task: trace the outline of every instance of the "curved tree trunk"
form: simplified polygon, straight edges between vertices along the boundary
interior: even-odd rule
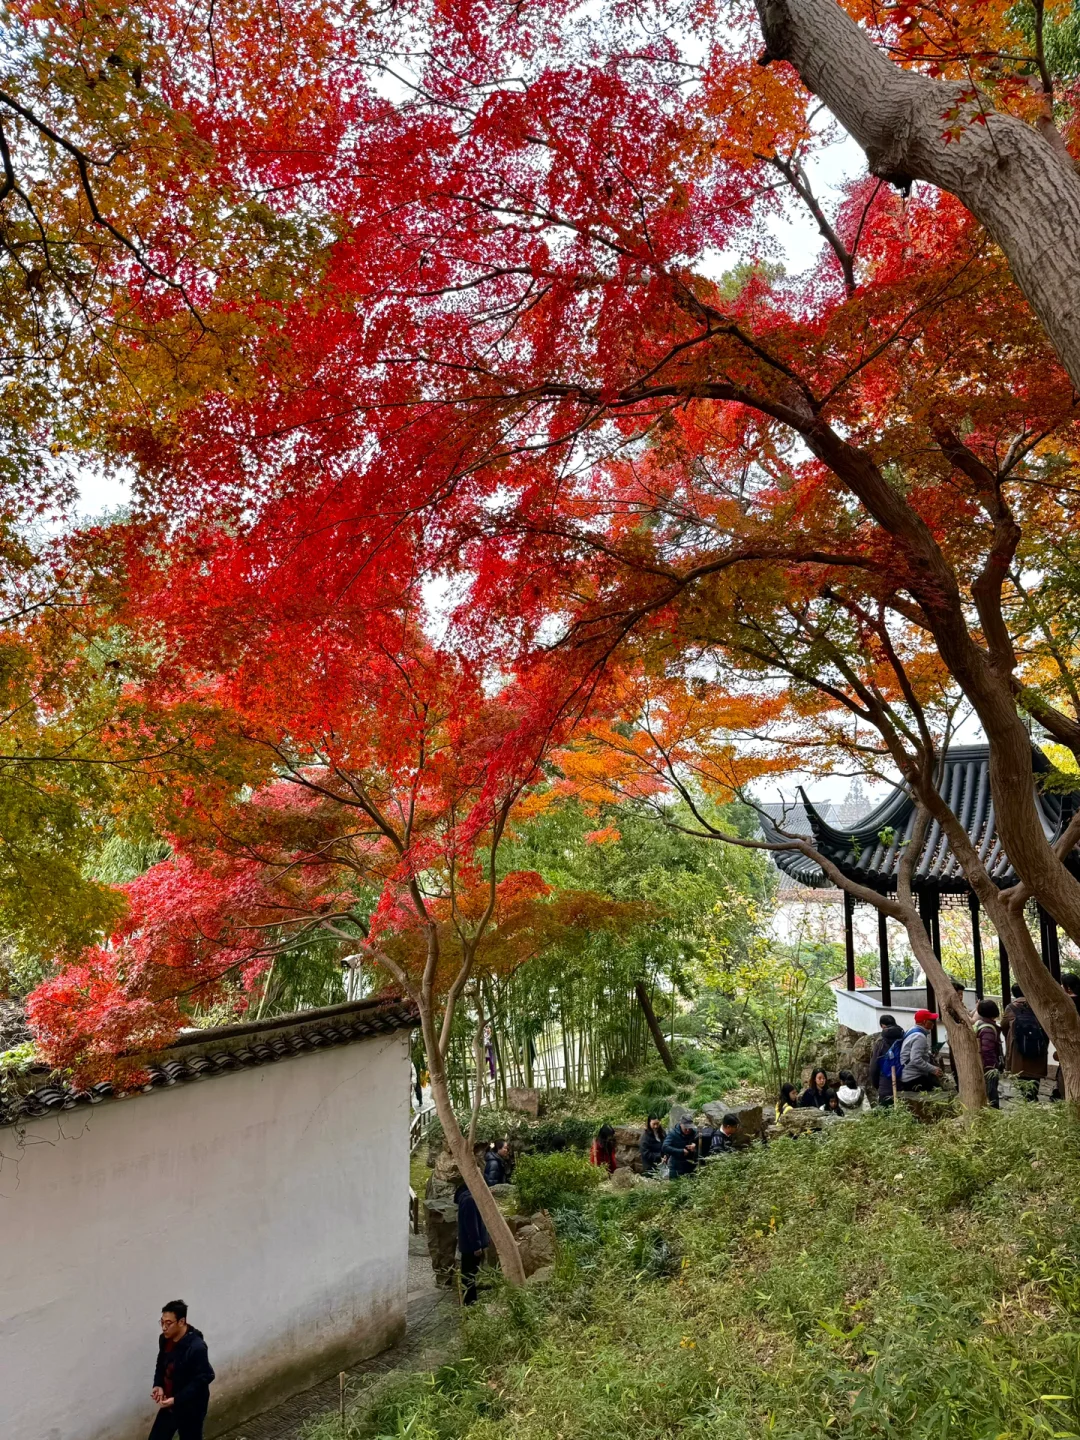
[[[1080,387],[1080,178],[1061,145],[1052,144],[1036,129],[1011,116],[992,110],[965,85],[931,79],[896,66],[833,0],[756,0],[768,59],[789,60],[808,89],[818,96],[865,151],[871,173],[901,185],[919,178],[955,195],[985,227],[1004,253],[1016,281],[1039,318],[1076,387]],[[961,127],[954,139],[944,138],[958,123]]]
[[[956,1067],[959,1098],[967,1111],[973,1112],[987,1104],[985,1076],[976,1035],[962,1004],[954,991],[951,980],[935,952],[923,921],[911,904],[902,903],[902,917],[915,955],[934,990],[941,1017],[945,1025],[951,1053]]]
[[[524,1285],[525,1277],[521,1256],[515,1239],[476,1163],[473,1151],[459,1125],[450,1099],[443,1059],[429,1008],[421,1003],[419,1007],[422,1030],[429,1059],[429,1073],[433,1098],[445,1138],[464,1181],[477,1204],[479,1211],[497,1252],[504,1276],[512,1285]]]

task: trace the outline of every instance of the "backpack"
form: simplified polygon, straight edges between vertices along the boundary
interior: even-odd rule
[[[1012,1033],[1018,1053],[1025,1059],[1040,1059],[1048,1050],[1050,1041],[1029,1004],[1015,1006],[1012,1027]]]
[[[880,1080],[890,1082],[894,1079],[899,1087],[903,1067],[901,1056],[901,1052],[904,1041],[911,1032],[910,1031],[895,1041],[883,1055],[880,1064]]]

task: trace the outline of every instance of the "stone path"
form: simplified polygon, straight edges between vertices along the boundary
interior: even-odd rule
[[[450,1354],[459,1331],[456,1292],[436,1287],[424,1235],[410,1235],[409,1281],[406,1334],[401,1343],[347,1370],[347,1397],[354,1400],[372,1380],[394,1369],[428,1370],[436,1367]],[[320,1414],[339,1409],[339,1380],[336,1376],[304,1391],[220,1437],[220,1440],[299,1440],[305,1422]]]

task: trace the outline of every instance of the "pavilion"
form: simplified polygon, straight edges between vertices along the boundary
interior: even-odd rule
[[[831,825],[802,791],[781,819],[774,805],[761,819],[763,834],[773,844],[797,834],[811,837],[815,848],[851,880],[884,894],[896,892],[899,861],[914,828],[916,804],[903,784],[861,820],[840,830]],[[950,748],[943,758],[941,794],[965,828],[996,886],[1005,890],[1019,881],[998,837],[989,780],[989,749],[985,744]],[[941,958],[940,915],[942,905],[966,905],[970,911],[976,994],[984,995],[984,969],[978,902],[936,820],[930,825],[913,873],[912,887],[936,955]],[[1053,769],[1043,752],[1033,748],[1033,788],[1044,831],[1053,844],[1080,807],[1080,792],[1044,793],[1036,777]],[[816,889],[834,886],[818,864],[796,850],[773,852],[777,867],[797,882]],[[1040,905],[1037,909],[1042,960],[1057,980],[1061,976],[1057,924]],[[880,1009],[893,1006],[886,916],[879,911]],[[856,989],[853,913],[857,900],[844,891],[846,990]],[[1010,975],[1008,953],[999,938],[998,955],[1002,1008],[1010,1001]],[[1080,875],[1080,852],[1074,849],[1066,864]],[[936,1009],[932,987],[926,983],[926,1008]]]

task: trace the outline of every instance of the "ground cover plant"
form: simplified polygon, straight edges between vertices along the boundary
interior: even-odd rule
[[[463,1357],[436,1373],[406,1377],[367,1413],[361,1404],[347,1419],[347,1435],[409,1435],[414,1440],[596,1440],[613,1435],[636,1440],[697,1436],[920,1440],[1019,1440],[1080,1435],[1080,1140],[1064,1108],[1027,1107],[1021,1112],[981,1113],[974,1122],[921,1125],[908,1115],[882,1112],[838,1124],[820,1138],[777,1141],[679,1184],[642,1187],[626,1196],[603,1194],[582,1211],[556,1211],[561,1249],[553,1281],[520,1293],[497,1289],[465,1322]]]

